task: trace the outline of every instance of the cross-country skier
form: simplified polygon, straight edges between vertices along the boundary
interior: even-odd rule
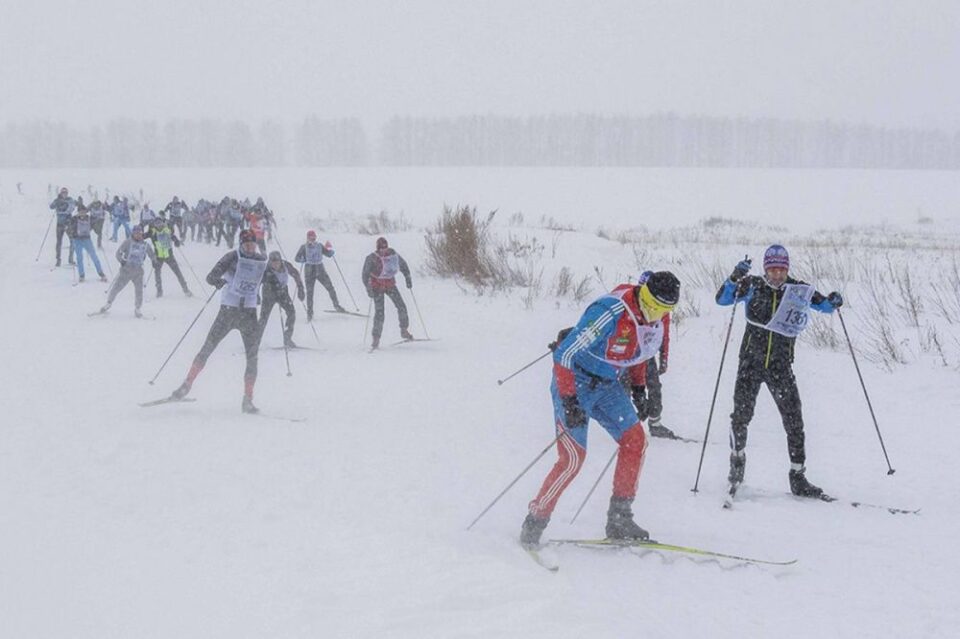
[[[263,217],[258,213],[252,209],[248,209],[243,212],[244,219],[249,229],[253,231],[257,239],[258,248],[262,252],[266,253],[265,232],[265,223]]]
[[[334,309],[339,312],[345,312],[344,308],[339,304],[337,294],[333,284],[323,265],[323,257],[334,257],[335,252],[329,241],[323,244],[318,243],[316,232],[311,229],[306,234],[306,243],[300,246],[295,256],[295,263],[304,264],[304,278],[306,282],[306,292],[307,322],[311,321],[313,317],[314,295],[315,284],[318,280],[327,291],[334,305]]]
[[[93,221],[85,207],[78,209],[78,214],[71,218],[67,232],[71,239],[75,254],[78,273],[80,282],[85,281],[85,272],[83,254],[87,253],[94,265],[101,281],[107,281],[91,238],[91,233],[93,226]]]
[[[146,258],[152,262],[156,259],[151,243],[145,241],[142,227],[138,225],[132,228],[132,237],[127,239],[121,244],[116,253],[116,257],[120,264],[120,268],[114,281],[109,290],[106,304],[100,309],[100,313],[106,313],[111,307],[117,295],[129,282],[133,282],[135,297],[135,317],[142,317],[141,310],[143,296],[144,274],[143,264]]]
[[[258,366],[258,351],[261,333],[257,315],[258,293],[267,265],[267,257],[257,252],[256,238],[251,231],[244,230],[240,232],[238,249],[230,251],[221,258],[207,276],[207,283],[221,290],[221,308],[208,333],[205,343],[195,358],[185,380],[172,394],[173,399],[181,399],[189,393],[193,383],[204,367],[208,358],[227,334],[234,329],[239,331],[244,344],[246,359],[244,379],[244,393],[241,408],[246,414],[259,412],[252,401]]]
[[[752,260],[745,259],[738,263],[730,276],[721,286],[716,295],[717,304],[725,306],[741,302],[745,304],[747,324],[740,348],[738,369],[734,392],[734,410],[731,416],[731,447],[729,479],[731,496],[735,493],[744,478],[748,424],[753,416],[756,400],[761,384],[766,384],[780,413],[787,436],[787,447],[790,460],[789,483],[793,494],[805,497],[821,497],[824,491],[808,481],[805,475],[805,439],[800,397],[792,367],[796,338],[806,325],[809,307],[824,313],[831,313],[844,302],[838,291],[825,296],[806,283],[788,276],[789,258],[787,250],[781,245],[772,245],[766,251],[763,259],[764,277],[748,275]]]
[[[414,339],[408,329],[409,319],[406,306],[396,284],[396,276],[398,272],[403,274],[408,289],[412,288],[412,281],[409,267],[403,258],[393,249],[389,247],[386,238],[380,236],[376,241],[376,251],[367,256],[363,266],[362,279],[369,297],[373,299],[375,312],[372,333],[372,349],[378,349],[384,321],[384,296],[390,297],[397,309],[401,336],[408,341]]]
[[[168,223],[162,217],[154,217],[147,231],[146,238],[152,242],[156,258],[153,264],[157,298],[162,297],[163,293],[161,269],[164,264],[168,265],[178,280],[185,296],[192,298],[192,294],[180,269],[173,252],[173,246],[180,247],[180,242]]]
[[[668,368],[671,314],[667,313],[662,319],[663,331],[663,336],[658,356],[650,359],[646,364],[646,386],[631,388],[631,395],[639,416],[641,420],[646,420],[650,436],[671,439],[677,439],[676,434],[670,429],[662,424],[661,419],[663,409],[661,375],[666,374]],[[653,271],[645,271],[638,280],[638,284],[644,284]]]
[[[262,301],[260,319],[261,332],[265,331],[272,309],[275,304],[279,305],[286,314],[286,323],[284,329],[284,345],[290,348],[297,348],[292,338],[296,317],[295,309],[288,291],[288,281],[291,276],[296,284],[298,300],[303,301],[305,295],[303,283],[296,267],[282,259],[280,251],[272,251],[269,256],[268,267],[263,278],[262,287]]]
[[[576,326],[563,337],[553,352],[554,370],[551,387],[559,458],[529,508],[521,530],[520,541],[526,546],[537,546],[560,496],[579,471],[586,456],[588,420],[592,417],[615,439],[619,449],[606,525],[607,538],[623,540],[648,539],[648,533],[633,521],[632,505],[647,445],[647,434],[624,383],[627,377],[631,386],[644,386],[645,362],[659,350],[663,333],[662,318],[673,309],[679,298],[680,283],[671,272],[654,272],[643,285],[623,284],[589,305]]]
[[[58,196],[50,203],[49,208],[55,211],[57,224],[56,227],[56,242],[55,246],[56,266],[61,266],[61,261],[62,239],[66,233],[76,207],[76,201],[70,197],[67,187],[59,189]],[[74,261],[72,242],[68,250],[68,263],[73,265]]]
[[[172,228],[177,232],[181,239],[185,239],[184,224],[184,215],[189,209],[184,202],[181,201],[178,196],[174,196],[170,202],[160,211],[161,216],[166,216]]]
[[[110,209],[112,224],[112,230],[111,241],[115,242],[118,241],[118,231],[120,227],[124,227],[125,237],[129,238],[131,234],[130,227],[130,209],[128,201],[126,197],[121,200],[119,196],[114,196]]]
[[[97,234],[97,248],[102,250],[102,242],[103,230],[106,213],[106,209],[99,199],[95,199],[91,204],[89,208],[89,212],[93,223],[93,229]]]

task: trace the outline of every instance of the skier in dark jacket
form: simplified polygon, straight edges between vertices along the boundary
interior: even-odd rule
[[[67,232],[73,213],[77,208],[75,200],[69,196],[68,188],[64,187],[59,190],[57,198],[52,201],[48,207],[56,213],[56,242],[55,246],[56,266],[61,266],[61,261],[62,239]],[[68,264],[74,264],[74,258],[72,240],[68,249]]]
[[[179,247],[181,243],[171,227],[163,217],[155,217],[150,224],[145,238],[152,243],[155,255],[153,264],[156,293],[158,298],[163,296],[162,276],[162,267],[166,264],[177,278],[185,297],[193,297],[180,268],[173,251],[174,246]]]
[[[93,229],[93,221],[85,207],[78,209],[78,213],[69,220],[67,232],[75,252],[76,264],[80,283],[85,281],[85,272],[83,256],[85,252],[89,256],[95,267],[101,281],[107,281],[91,238],[91,233]]]
[[[284,337],[284,345],[289,348],[297,348],[292,338],[296,317],[295,309],[288,290],[288,282],[291,276],[296,284],[298,300],[303,301],[305,295],[304,286],[298,271],[292,264],[282,259],[280,251],[272,251],[269,256],[268,267],[265,272],[262,283],[262,301],[260,319],[261,334],[265,331],[272,309],[275,304],[279,305],[286,314],[286,322],[283,333]]]
[[[335,252],[329,241],[323,244],[318,243],[315,231],[309,230],[306,236],[307,242],[300,246],[295,256],[295,262],[304,264],[304,278],[306,282],[306,294],[307,322],[311,321],[313,317],[313,305],[315,284],[318,280],[328,293],[336,311],[345,312],[344,308],[339,304],[337,294],[333,284],[323,264],[323,257],[333,257]]]
[[[397,288],[395,279],[398,272],[403,274],[408,289],[412,288],[412,281],[409,267],[403,258],[393,249],[389,247],[386,238],[381,237],[376,240],[376,251],[366,257],[362,272],[362,279],[368,295],[373,300],[375,312],[372,333],[372,349],[378,349],[384,321],[384,296],[390,297],[398,311],[400,331],[403,338],[409,340],[415,339],[408,329],[409,319],[406,306]]]
[[[244,395],[241,408],[246,414],[259,412],[252,401],[258,366],[258,351],[261,333],[257,315],[258,293],[267,265],[267,257],[257,252],[256,238],[250,230],[240,231],[239,248],[230,251],[221,258],[207,276],[207,282],[221,291],[221,307],[201,349],[195,358],[185,380],[172,394],[173,399],[181,399],[188,394],[194,381],[204,367],[208,358],[227,334],[234,329],[239,331],[244,344],[246,359],[244,379]]]
[[[746,460],[747,427],[753,416],[756,400],[761,384],[766,384],[779,410],[787,436],[787,444],[791,467],[789,478],[791,490],[795,495],[807,497],[822,497],[823,491],[808,481],[805,475],[805,437],[800,398],[792,366],[796,338],[807,324],[809,307],[824,313],[831,313],[844,302],[838,291],[825,296],[806,283],[788,276],[789,258],[787,250],[781,245],[772,245],[766,250],[763,262],[765,276],[749,276],[751,260],[742,260],[717,292],[716,300],[721,306],[744,302],[747,323],[739,354],[739,363],[734,393],[734,410],[731,416],[730,495],[734,494],[743,480]]]

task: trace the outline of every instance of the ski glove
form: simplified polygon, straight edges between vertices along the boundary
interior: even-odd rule
[[[749,259],[744,259],[737,264],[729,278],[733,282],[737,282],[750,272],[752,261]]]
[[[658,371],[659,374],[662,375],[666,374],[668,367],[668,358],[661,354],[659,362]]]
[[[298,288],[297,293],[297,294],[299,301],[304,301],[305,297],[305,292],[303,288]]]
[[[369,298],[374,298],[374,293],[372,289],[368,287],[366,290],[367,294]]]
[[[844,301],[842,295],[838,292],[835,291],[830,293],[827,299],[834,308],[840,308],[843,304]]]
[[[216,289],[218,290],[220,289],[227,284],[226,280],[222,279],[219,279],[215,284]]]
[[[566,428],[577,428],[587,426],[588,417],[579,402],[576,395],[560,397],[564,410],[564,420]]]
[[[412,289],[412,280],[408,279],[406,281],[406,286],[408,289]]]
[[[551,351],[555,351],[559,345],[567,336],[573,329],[575,327],[569,327],[560,330],[557,335],[557,339],[554,341],[548,344],[548,349]]]

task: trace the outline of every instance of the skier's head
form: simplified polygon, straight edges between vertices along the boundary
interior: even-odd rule
[[[778,244],[774,244],[767,248],[764,255],[763,262],[765,277],[768,284],[777,289],[785,283],[789,269],[790,262],[788,253],[785,247]]]
[[[282,269],[283,265],[282,254],[278,251],[273,251],[269,253],[269,264],[273,269],[278,271]]]
[[[379,237],[376,241],[376,250],[381,253],[386,251],[389,246],[387,241],[385,237]]]
[[[240,230],[239,240],[241,251],[247,254],[254,254],[257,248],[256,237],[255,233],[249,229]]]
[[[665,315],[674,309],[679,300],[680,283],[674,274],[668,271],[659,271],[651,274],[643,285],[639,286],[638,299],[644,317],[651,322],[659,321]]]
[[[137,240],[141,240],[143,236],[143,231],[144,233],[143,227],[139,225],[135,225],[132,229],[132,234],[133,238]]]
[[[66,196],[68,195],[68,191],[67,187],[61,187],[59,190],[58,194],[62,196]]]
[[[308,242],[312,243],[316,242],[317,238],[317,235],[315,231],[311,229],[307,231],[306,237]]]

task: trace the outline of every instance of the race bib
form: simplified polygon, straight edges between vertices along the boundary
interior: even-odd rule
[[[794,339],[806,328],[809,318],[809,308],[814,290],[811,285],[803,284],[788,284],[784,286],[783,297],[772,319],[765,325],[749,322],[755,325],[762,326],[768,330]]]

